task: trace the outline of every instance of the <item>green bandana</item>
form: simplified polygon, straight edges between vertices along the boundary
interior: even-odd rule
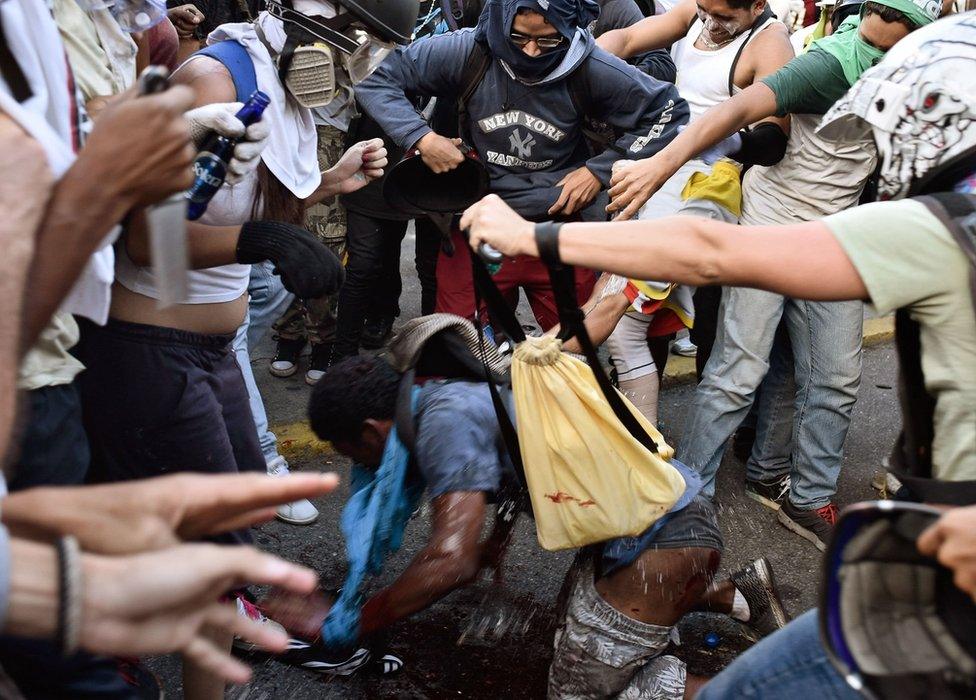
[[[858,29],[861,19],[858,15],[845,20],[831,36],[816,40],[810,48],[818,48],[834,56],[839,61],[848,84],[853,85],[864,71],[878,63],[883,56],[884,52],[867,43],[860,35]],[[942,5],[936,0],[874,0],[879,4],[900,11],[916,26],[923,26],[937,19]]]
[[[849,86],[853,85],[864,71],[878,63],[883,56],[884,52],[869,44],[861,37],[858,29],[861,17],[853,16],[846,19],[831,36],[814,41],[810,50],[819,49],[835,57],[840,64]]]
[[[918,27],[926,25],[938,19],[941,8],[941,3],[936,0],[875,0],[878,4],[886,6],[901,12],[914,24]]]

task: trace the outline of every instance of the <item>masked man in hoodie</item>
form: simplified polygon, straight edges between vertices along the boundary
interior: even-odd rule
[[[534,221],[579,219],[609,183],[612,163],[621,157],[645,158],[661,150],[688,120],[688,107],[673,85],[656,80],[598,48],[586,27],[600,12],[593,0],[488,0],[476,28],[418,41],[395,52],[365,81],[356,87],[360,103],[400,147],[418,150],[425,163],[436,173],[448,172],[464,161],[458,143],[435,132],[407,99],[407,94],[454,99],[471,87],[470,55],[479,51],[488,56],[487,68],[466,102],[467,118],[460,131],[489,169],[491,189],[522,215]],[[525,291],[539,323],[545,330],[557,323],[557,313],[545,267],[537,261],[520,257],[506,259],[494,279],[503,293],[514,303],[519,286]],[[438,310],[471,317],[475,306],[469,267],[463,255],[438,261]],[[582,127],[587,117],[610,124],[615,129],[616,142],[594,157],[588,149]],[[583,301],[592,287],[592,275],[577,278],[577,293]]]

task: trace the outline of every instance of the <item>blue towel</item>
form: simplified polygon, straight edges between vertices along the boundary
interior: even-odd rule
[[[379,574],[388,555],[397,551],[401,545],[406,524],[417,506],[425,486],[420,479],[407,480],[409,452],[399,438],[395,426],[391,430],[386,443],[381,463],[378,469],[369,469],[357,464],[351,468],[351,494],[341,516],[341,528],[345,538],[349,570],[340,595],[323,623],[321,635],[326,646],[334,648],[348,647],[359,639],[361,604],[360,590],[366,576]],[[415,410],[420,389],[414,386],[412,398]]]

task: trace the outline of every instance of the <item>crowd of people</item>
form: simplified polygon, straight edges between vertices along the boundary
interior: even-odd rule
[[[594,344],[604,346],[618,391],[650,426],[658,424],[660,380],[676,335],[689,331],[699,379],[670,462],[681,485],[669,508],[640,522],[647,529],[581,547],[563,585],[548,684],[549,698],[858,697],[818,637],[816,611],[789,621],[768,560],[759,556],[717,581],[724,545],[714,506],[717,473],[730,440],[745,464],[745,494],[770,509],[800,547],[829,548],[838,518],[837,484],[860,381],[864,304],[896,317],[903,427],[885,481],[897,499],[950,507],[917,541],[918,552],[946,567],[957,589],[976,600],[976,15],[960,0],[678,0],[192,0],[0,0],[0,234],[9,262],[0,297],[0,451],[5,456],[0,507],[0,698],[161,698],[159,683],[137,658],[176,652],[183,657],[183,697],[210,700],[252,674],[236,652],[260,650],[319,674],[395,673],[411,661],[388,650],[389,628],[503,565],[519,511],[528,510],[522,459],[510,433],[537,430],[526,417],[510,425],[511,382],[490,373],[517,341],[491,304],[515,307],[524,293],[540,334],[563,337],[563,351],[582,352],[587,341],[561,333],[568,317],[552,269],[573,265],[567,289]],[[342,523],[349,568],[342,591],[321,591],[316,572],[253,548],[251,527],[274,518],[304,528],[320,519],[313,500],[337,489],[337,474],[293,473],[276,440],[253,372],[291,378],[304,364],[311,430],[354,464]],[[423,320],[459,330],[479,347],[480,380],[445,367],[413,372],[418,347],[403,358],[401,248],[412,221]],[[677,625],[692,610],[727,615],[764,638],[713,679],[692,675],[674,648]],[[450,200],[444,184],[475,168],[485,181],[463,206],[406,207],[390,168],[414,160],[425,174],[408,184],[429,202]],[[432,526],[423,547],[387,587],[371,591],[365,582],[399,546],[407,521],[429,511]],[[189,221],[184,194],[197,179],[210,183],[217,135],[226,147],[212,199]],[[265,368],[250,356],[270,332],[277,346]],[[261,94],[267,105],[259,121],[245,121],[241,107]],[[976,641],[969,639],[973,677],[951,680],[976,689]],[[471,249],[495,261],[488,276]]]

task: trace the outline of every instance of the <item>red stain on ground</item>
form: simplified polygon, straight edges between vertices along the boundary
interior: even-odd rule
[[[584,501],[580,501],[579,504],[580,507],[586,507],[595,505],[595,501],[591,500],[588,500]]]

